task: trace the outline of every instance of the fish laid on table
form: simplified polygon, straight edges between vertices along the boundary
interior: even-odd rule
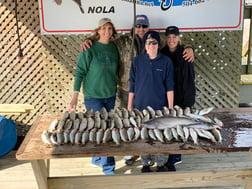
[[[55,119],[50,123],[48,130],[42,131],[41,138],[45,144],[54,146],[61,145],[78,145],[83,146],[89,143],[97,146],[101,146],[113,142],[119,145],[133,142],[144,141],[158,141],[163,144],[169,144],[173,142],[192,142],[196,145],[199,145],[199,141],[202,137],[212,144],[217,144],[222,142],[221,130],[223,126],[222,121],[215,117],[213,119],[206,115],[214,109],[211,107],[193,111],[188,107],[184,109],[178,106],[174,106],[174,108],[169,109],[163,106],[162,110],[154,110],[152,107],[148,106],[141,111],[137,109],[129,110],[122,108],[111,109],[108,113],[104,107],[99,111],[93,112],[92,108],[84,112],[77,112],[73,111],[69,112],[64,112],[60,120]]]

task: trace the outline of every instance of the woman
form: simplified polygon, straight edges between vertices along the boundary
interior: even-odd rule
[[[190,107],[195,103],[195,84],[194,79],[195,81],[194,63],[189,62],[184,59],[183,56],[184,47],[181,43],[179,34],[179,29],[175,26],[170,26],[166,28],[165,36],[166,34],[166,45],[165,47],[161,49],[161,52],[166,55],[170,58],[172,59],[174,70],[174,105],[177,105],[181,107],[181,108]],[[170,171],[176,171],[175,165],[182,162],[181,160],[181,156],[182,155],[179,154],[175,155],[170,155],[168,161],[166,165]]]
[[[116,35],[116,31],[114,26],[112,22],[109,18],[102,18],[98,23],[98,28],[94,30],[94,34],[92,38],[94,42],[93,46],[85,51],[80,53],[78,57],[76,69],[75,73],[74,90],[73,97],[69,104],[68,109],[69,112],[77,106],[79,92],[82,84],[84,96],[84,103],[87,110],[92,108],[94,112],[96,111],[100,111],[102,107],[105,107],[108,111],[113,108],[114,108],[116,91],[117,91],[117,81],[118,59],[118,52],[116,46],[110,42],[111,38]],[[114,174],[115,165],[115,161],[114,157],[92,157],[92,164],[102,167],[104,174]]]
[[[133,61],[131,65],[130,74],[130,85],[128,103],[128,109],[131,110],[135,108],[142,110],[150,106],[155,110],[159,110],[166,106],[173,109],[173,66],[171,60],[166,56],[160,53],[159,54],[160,38],[159,33],[154,31],[148,31],[144,36],[144,41],[146,53],[136,56]],[[141,156],[142,161],[143,165],[141,172],[143,173],[147,172],[151,172],[150,165],[151,159],[151,155]],[[162,172],[166,171],[164,166],[165,160],[165,155],[156,155],[157,167],[157,172]]]

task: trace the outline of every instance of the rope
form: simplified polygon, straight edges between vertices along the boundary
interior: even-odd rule
[[[17,29],[18,41],[19,45],[18,58],[21,60],[23,57],[23,55],[21,46],[20,37],[18,24],[18,20],[17,15],[18,15],[17,10],[17,5],[18,7],[17,2],[17,0],[15,0],[15,11],[16,25]]]

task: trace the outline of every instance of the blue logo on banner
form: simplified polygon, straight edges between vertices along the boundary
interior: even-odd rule
[[[164,11],[169,9],[170,7],[175,6],[187,6],[194,5],[196,4],[205,2],[205,0],[138,0],[137,3],[140,4],[145,5],[160,6],[163,11],[164,9]]]

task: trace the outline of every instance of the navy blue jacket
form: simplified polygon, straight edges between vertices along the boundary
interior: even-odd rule
[[[167,91],[173,91],[173,65],[171,59],[164,55],[160,53],[158,55],[154,60],[150,60],[148,54],[144,53],[139,55],[134,58],[131,65],[130,74],[130,87],[129,92],[134,92],[134,96],[133,107],[142,110],[148,106],[151,106],[155,110],[160,109],[164,106],[168,106],[167,95]]]

